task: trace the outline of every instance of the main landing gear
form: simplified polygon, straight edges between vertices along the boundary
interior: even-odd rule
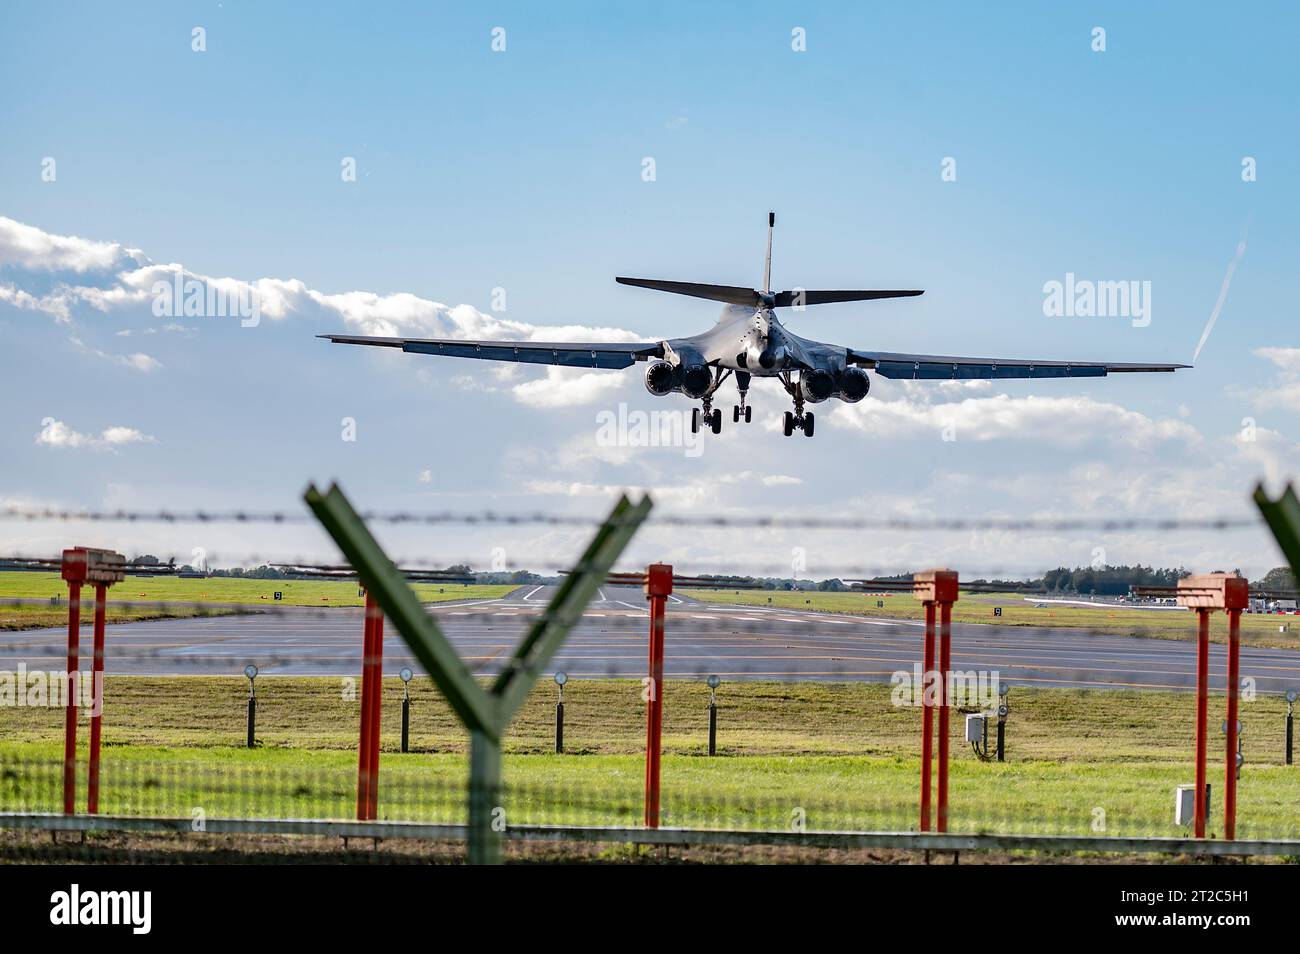
[[[699,408],[692,409],[691,429],[692,433],[699,433],[701,426],[701,418],[703,417],[704,426],[716,434],[720,433],[722,424],[722,416],[721,409],[711,409],[711,401],[705,399],[703,403],[703,411]]]
[[[712,384],[702,398],[702,408],[692,409],[691,428],[692,433],[699,433],[701,426],[708,428],[715,434],[719,434],[722,426],[722,413],[720,409],[712,409],[712,397],[722,383],[731,373],[730,369],[724,369],[718,366],[715,370]]]
[[[790,372],[783,372],[780,377],[786,389],[794,401],[794,412],[784,412],[783,419],[783,436],[790,437],[796,429],[802,430],[806,437],[812,437],[814,433],[814,413],[804,411],[804,400],[802,392],[798,385],[792,382]]]
[[[814,432],[814,416],[813,412],[802,413],[786,411],[783,416],[783,434],[787,437],[792,436],[793,430],[801,429],[806,437],[812,437]]]

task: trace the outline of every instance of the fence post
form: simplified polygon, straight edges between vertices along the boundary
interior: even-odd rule
[[[477,863],[498,863],[505,822],[494,810],[500,807],[501,754],[499,741],[550,661],[597,592],[608,571],[653,507],[647,496],[634,506],[625,497],[620,498],[550,602],[528,631],[489,689],[484,689],[337,486],[322,494],[313,484],[304,493],[305,502],[357,572],[362,583],[433,680],[470,734],[469,811],[469,859]]]
[[[648,567],[645,588],[645,593],[650,605],[650,620],[647,695],[647,724],[644,825],[650,828],[658,828],[660,812],[660,770],[663,709],[664,630],[667,596],[672,592],[672,566],[664,564],[653,564]]]

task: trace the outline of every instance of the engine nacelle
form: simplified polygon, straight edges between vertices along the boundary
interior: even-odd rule
[[[692,398],[699,399],[704,397],[712,385],[713,375],[708,365],[696,364],[680,368],[680,387],[682,392]]]
[[[840,374],[838,397],[848,403],[857,403],[867,396],[870,388],[870,378],[866,371],[859,367],[848,367]]]
[[[675,366],[664,360],[655,360],[648,364],[645,374],[645,385],[648,391],[653,395],[661,397],[679,389],[680,384]]]
[[[831,397],[835,392],[835,379],[831,372],[823,369],[815,369],[801,373],[799,385],[801,394],[807,403],[819,403]]]

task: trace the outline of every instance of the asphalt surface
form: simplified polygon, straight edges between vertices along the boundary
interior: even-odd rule
[[[818,612],[708,604],[676,596],[669,601],[666,628],[666,674],[671,677],[701,677],[714,672],[725,680],[745,679],[847,681],[888,681],[891,674],[920,664],[923,624]],[[263,614],[112,624],[105,639],[107,672],[160,675],[238,674],[251,662],[265,675],[356,675],[360,669],[363,614],[360,609],[286,608]],[[1193,642],[1095,635],[1072,629],[953,624],[952,659],[954,670],[996,672],[1003,683],[1076,688],[1193,689],[1196,680]],[[646,675],[648,619],[645,598],[637,588],[605,586],[551,665],[576,677],[640,677]],[[523,587],[500,599],[436,604],[429,608],[458,651],[480,673],[496,672],[555,590],[545,587]],[[51,628],[0,635],[0,669],[61,670],[65,667],[66,632]],[[1241,675],[1256,679],[1259,692],[1281,692],[1300,685],[1300,651],[1242,648]],[[384,644],[384,673],[395,676],[403,666],[419,667],[389,623]],[[1211,646],[1211,688],[1223,688],[1226,665],[1224,646]],[[82,626],[82,669],[89,668],[90,629]]]

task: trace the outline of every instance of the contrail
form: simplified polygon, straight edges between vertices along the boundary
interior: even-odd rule
[[[1192,361],[1193,365],[1199,356],[1218,318],[1225,301],[1228,290],[1238,264],[1243,256],[1246,248],[1246,231],[1239,242],[1233,259],[1228,266],[1217,300],[1193,355]]]

